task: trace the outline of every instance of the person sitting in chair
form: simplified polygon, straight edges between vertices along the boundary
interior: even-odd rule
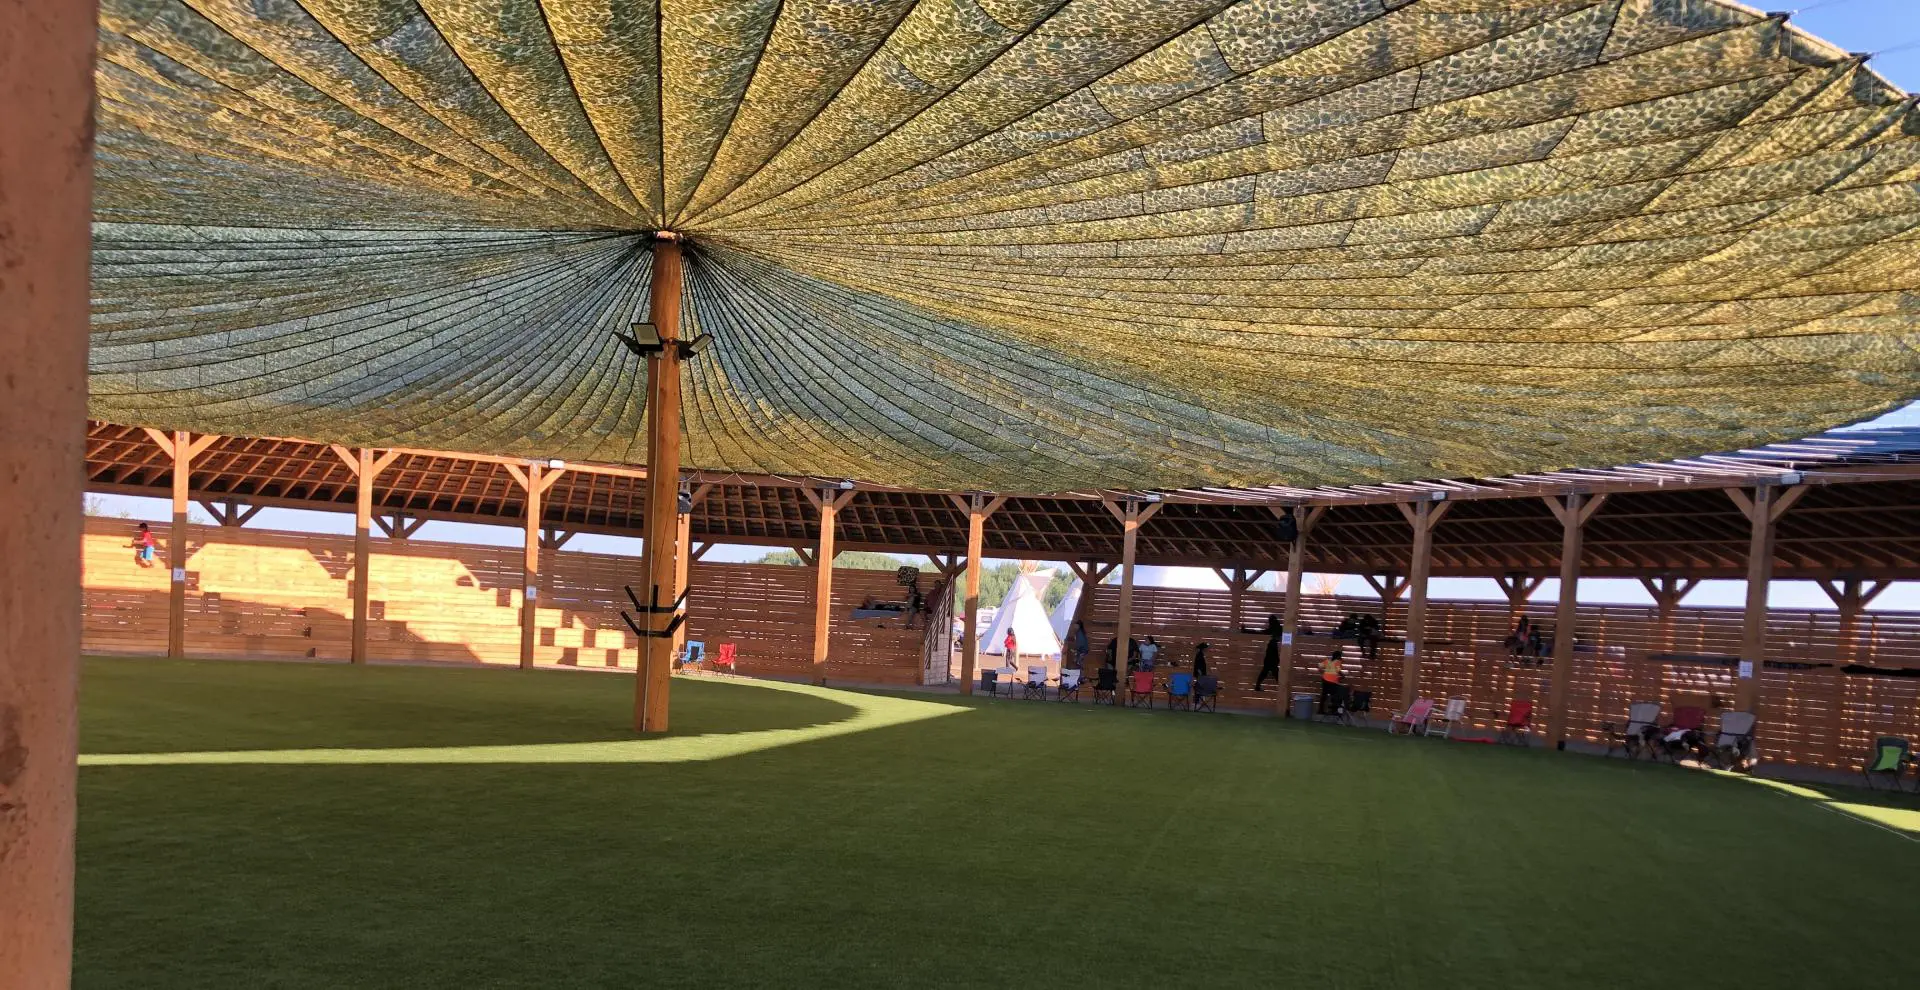
[[[1319,709],[1322,714],[1333,714],[1342,681],[1342,650],[1336,647],[1321,665],[1321,685]]]

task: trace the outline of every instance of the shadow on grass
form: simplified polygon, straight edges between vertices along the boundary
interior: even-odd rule
[[[92,659],[83,670],[82,766],[176,763],[311,763],[664,762],[714,758],[963,710],[923,700],[870,697],[787,683],[676,678],[672,731],[640,739],[632,730],[632,677],[503,670]]]

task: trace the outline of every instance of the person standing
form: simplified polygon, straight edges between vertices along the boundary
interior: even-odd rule
[[[1209,644],[1203,641],[1196,644],[1193,661],[1193,675],[1196,679],[1208,676],[1208,656]]]
[[[1084,624],[1084,620],[1077,620],[1069,634],[1068,651],[1070,659],[1070,669],[1082,669],[1090,648],[1090,638]]]
[[[1151,671],[1156,666],[1160,648],[1153,636],[1148,636],[1138,649],[1140,658],[1139,669]]]
[[[1321,665],[1321,686],[1319,707],[1322,714],[1332,714],[1337,704],[1342,681],[1342,651],[1336,647]]]
[[[1013,629],[1009,627],[1006,634],[1003,645],[1006,663],[1010,666],[1014,666],[1018,654],[1017,641]]]
[[[1269,636],[1260,670],[1253,689],[1257,693],[1263,693],[1266,681],[1271,678],[1278,682],[1281,647],[1281,639],[1280,622],[1275,618],[1270,620],[1268,627]]]
[[[155,538],[148,523],[143,522],[139,524],[132,546],[136,551],[136,565],[143,567],[153,567],[156,551]]]

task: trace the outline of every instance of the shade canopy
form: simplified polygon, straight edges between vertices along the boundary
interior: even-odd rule
[[[686,367],[684,463],[709,470],[847,477],[922,488],[1016,491],[1403,480],[1621,463],[1753,446],[1881,411],[1920,392],[1920,125],[1911,102],[1852,58],[1763,13],[1718,0],[551,0],[103,0],[91,411],[113,422],[222,433],[641,463],[644,368],[612,335],[646,316],[651,236],[670,229],[687,242],[683,332],[713,339]]]

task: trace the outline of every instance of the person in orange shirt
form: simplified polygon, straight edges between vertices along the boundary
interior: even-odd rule
[[[1329,714],[1333,711],[1342,682],[1342,651],[1336,647],[1321,665],[1321,688],[1319,708],[1323,714]]]

